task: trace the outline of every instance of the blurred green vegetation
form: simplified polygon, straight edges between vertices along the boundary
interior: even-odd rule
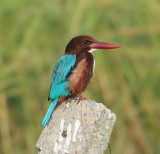
[[[63,54],[66,45],[73,36],[84,34],[94,36],[98,40],[122,45],[124,47],[113,51],[98,51],[94,53],[96,61],[96,67],[94,76],[88,88],[83,96],[103,103],[117,115],[117,120],[110,141],[113,154],[160,154],[160,87],[160,0],[136,0],[132,1],[126,0],[121,1],[117,0],[107,1],[103,0],[99,1],[72,0],[68,1],[62,0],[11,0],[1,0],[0,3],[0,154],[28,154],[37,153],[35,145],[38,138],[43,128],[40,125],[44,115],[49,105],[47,99],[49,91],[51,76],[53,68],[56,62]]]

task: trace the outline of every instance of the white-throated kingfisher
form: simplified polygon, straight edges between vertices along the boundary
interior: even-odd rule
[[[85,35],[79,36],[73,38],[69,43],[66,48],[64,54],[56,64],[53,71],[50,90],[48,100],[52,100],[46,114],[42,122],[42,126],[46,126],[49,121],[53,111],[57,105],[61,103],[69,96],[78,96],[80,100],[84,99],[78,94],[81,94],[87,87],[93,74],[95,64],[94,59],[92,52],[96,50],[97,49],[110,49],[121,48],[121,46],[113,44],[100,42],[96,41],[96,39],[90,36]]]

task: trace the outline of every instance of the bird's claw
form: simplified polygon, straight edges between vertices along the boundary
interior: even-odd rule
[[[79,99],[77,103],[77,104],[81,101],[86,99],[81,96],[77,94],[77,96]]]

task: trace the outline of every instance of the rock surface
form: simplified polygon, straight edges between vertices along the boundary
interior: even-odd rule
[[[116,115],[108,109],[101,103],[97,103],[93,101],[89,100],[85,100],[81,101],[77,104],[78,101],[77,98],[72,98],[62,103],[53,113],[49,123],[45,127],[40,136],[36,145],[39,151],[39,154],[81,154],[85,153],[86,154],[102,154],[107,147],[109,140],[114,124],[116,120]]]

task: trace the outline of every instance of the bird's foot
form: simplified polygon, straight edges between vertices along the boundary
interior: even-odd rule
[[[86,99],[78,94],[77,95],[77,96],[79,99],[77,103],[77,104],[81,101]]]

